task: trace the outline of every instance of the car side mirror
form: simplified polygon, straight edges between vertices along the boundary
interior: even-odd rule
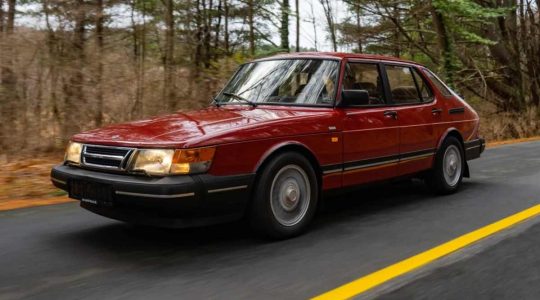
[[[344,106],[348,106],[365,105],[369,104],[369,92],[366,90],[343,90],[342,93],[342,105]]]

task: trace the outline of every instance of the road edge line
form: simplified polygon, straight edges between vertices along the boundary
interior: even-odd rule
[[[510,216],[463,235],[430,249],[384,268],[350,282],[312,298],[314,300],[327,300],[349,299],[400,276],[426,265],[436,260],[468,246],[476,242],[526,220],[534,217],[540,215],[540,205],[536,205]]]
[[[64,196],[59,197],[49,198],[35,200],[24,200],[26,199],[11,200],[0,202],[0,212],[28,208],[43,206],[47,206],[67,203],[77,201]]]

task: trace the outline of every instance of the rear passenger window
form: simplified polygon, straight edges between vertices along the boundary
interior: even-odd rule
[[[369,96],[369,101],[366,103],[361,103],[358,105],[376,105],[385,104],[383,88],[382,82],[378,66],[377,64],[363,63],[349,63],[346,68],[345,76],[343,80],[343,89],[348,90],[364,90],[368,92]]]
[[[423,102],[430,102],[434,100],[433,94],[429,86],[425,80],[417,70],[413,68],[413,75]]]
[[[448,97],[452,96],[452,94],[450,90],[440,81],[436,75],[429,70],[425,69],[424,68],[424,73],[435,86],[441,93],[444,96]]]
[[[389,82],[390,91],[391,91],[392,98],[395,104],[406,104],[421,103],[422,101],[417,89],[416,84],[411,68],[407,67],[387,65],[386,70]]]

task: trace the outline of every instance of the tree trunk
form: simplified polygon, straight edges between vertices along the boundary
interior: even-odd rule
[[[224,46],[226,55],[230,55],[230,50],[229,31],[229,5],[228,0],[224,0]]]
[[[145,63],[146,41],[146,7],[145,5],[146,1],[141,1],[142,24],[137,26],[134,16],[136,9],[137,0],[132,0],[131,3],[131,19],[133,35],[133,50],[136,78],[136,84],[135,99],[130,112],[132,118],[141,117],[144,113],[144,94],[145,72]]]
[[[222,12],[222,0],[219,0],[217,10],[218,15],[218,19],[217,23],[215,27],[214,40],[214,44],[213,49],[214,47],[213,59],[217,61],[218,56],[219,42],[220,33],[222,18],[223,13]]]
[[[327,23],[328,29],[334,52],[337,52],[337,38],[333,12],[332,7],[329,0],[319,0],[323,8]]]
[[[289,13],[290,9],[289,0],[282,0],[281,15],[281,23],[280,34],[281,42],[280,47],[281,45],[282,50],[289,52]]]
[[[173,0],[165,0],[165,16],[164,16],[166,28],[165,35],[165,46],[164,69],[164,80],[163,95],[164,103],[167,103],[168,110],[173,112],[176,108],[175,90],[174,81],[174,73],[175,69],[174,62],[174,33],[175,35],[174,26],[175,26],[174,19],[174,14]]]
[[[361,18],[361,8],[360,4],[355,4],[356,21],[357,31],[357,41],[358,53],[363,53],[363,44],[361,35],[362,31]]]
[[[96,3],[97,6],[95,30],[96,34],[97,61],[96,84],[96,99],[97,103],[95,119],[96,127],[101,127],[103,122],[103,73],[104,65],[103,67],[104,43],[104,28],[103,30],[104,15],[103,0],[97,0]]]
[[[311,2],[310,6],[311,10],[311,22],[310,22],[313,26],[314,41],[314,45],[315,51],[318,51],[318,45],[317,30],[316,21],[314,13],[313,5]]]
[[[2,58],[0,85],[0,117],[2,117],[0,124],[2,132],[0,134],[10,131],[12,134],[16,134],[15,118],[17,114],[17,106],[19,102],[19,95],[17,89],[17,77],[13,69],[14,65],[15,55],[11,45],[14,34],[14,29],[16,2],[15,0],[8,0],[7,19],[4,28],[5,32],[0,32],[1,36],[0,47],[2,51],[1,59]],[[0,138],[0,149],[8,146],[7,139]]]
[[[83,123],[83,112],[82,108],[86,107],[86,102],[83,87],[84,83],[85,49],[85,33],[86,17],[84,4],[84,0],[78,0],[77,4],[74,8],[75,12],[75,18],[74,35],[72,43],[72,59],[73,69],[68,80],[63,83],[65,102],[65,122],[63,128],[63,139],[69,139],[74,134],[81,131],[80,123]]]
[[[446,27],[444,15],[437,11],[432,1],[430,7],[433,22],[437,36],[437,41],[439,46],[439,50],[443,59],[443,65],[446,82],[449,86],[454,87],[454,66],[453,61],[454,55],[453,46],[450,35]]]
[[[300,52],[300,15],[299,4],[299,0],[296,0],[296,40],[296,52]]]
[[[204,52],[204,64],[205,68],[210,68],[210,60],[212,56],[211,37],[212,14],[211,14],[213,6],[213,1],[209,0],[208,9],[206,6],[205,0],[202,1],[203,5],[204,27],[203,33],[204,31],[204,37],[203,41],[204,47],[203,46]]]
[[[249,52],[251,57],[255,57],[255,47],[254,20],[254,7],[253,0],[248,0],[248,16],[249,36]]]

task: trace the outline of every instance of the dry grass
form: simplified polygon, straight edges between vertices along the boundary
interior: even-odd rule
[[[528,138],[540,136],[540,112],[538,112],[534,109],[530,109],[522,113],[500,112],[496,112],[494,107],[486,104],[481,105],[475,105],[476,110],[479,112],[481,121],[480,130],[481,135],[489,141],[503,141],[508,140]]]
[[[3,170],[0,173],[0,202],[10,201],[14,199],[20,200],[37,198],[42,199],[57,197],[66,193],[54,187],[50,181],[50,171],[53,166],[62,160],[62,155],[49,155],[41,158],[11,157],[9,161],[5,158],[0,158],[0,168]]]

